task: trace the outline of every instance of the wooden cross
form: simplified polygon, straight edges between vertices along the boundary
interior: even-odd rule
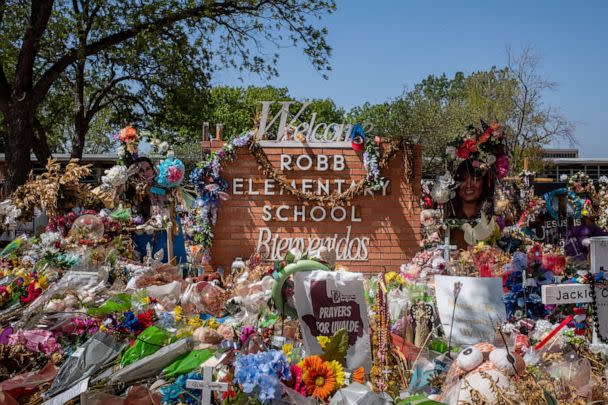
[[[213,375],[214,367],[204,367],[203,376],[203,380],[186,380],[186,388],[198,390],[202,390],[201,401],[201,405],[211,405],[211,395],[212,391],[217,391],[224,392],[228,390],[228,383],[218,382],[213,382]]]

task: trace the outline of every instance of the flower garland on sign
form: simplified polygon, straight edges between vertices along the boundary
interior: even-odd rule
[[[572,203],[574,211],[572,213],[568,212],[569,217],[577,218],[581,217],[585,201],[577,196],[575,192],[564,188],[554,190],[544,195],[546,209],[553,219],[559,219],[559,215],[553,206],[553,201],[556,196],[563,194],[567,194],[569,202]]]
[[[295,187],[282,175],[278,174],[262,147],[253,137],[255,131],[250,131],[234,138],[219,149],[213,152],[190,173],[189,181],[195,188],[198,196],[196,200],[197,208],[194,213],[192,235],[194,242],[202,246],[205,252],[205,257],[208,258],[213,239],[213,231],[212,226],[217,222],[217,210],[222,200],[228,199],[228,184],[220,175],[221,165],[225,162],[230,162],[234,160],[237,148],[248,146],[250,152],[256,160],[264,174],[278,183],[279,187],[300,200],[320,205],[332,207],[346,204],[355,197],[362,194],[368,189],[375,191],[380,190],[386,182],[380,171],[387,167],[390,160],[399,149],[405,149],[404,168],[405,175],[410,178],[413,172],[412,162],[413,158],[411,148],[403,147],[403,142],[391,142],[381,153],[379,143],[369,137],[365,141],[365,149],[363,155],[363,161],[367,174],[352,187],[342,192],[324,196],[317,195],[311,192],[303,192]]]

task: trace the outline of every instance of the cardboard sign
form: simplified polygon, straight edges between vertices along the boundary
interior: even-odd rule
[[[553,304],[557,305],[577,303],[588,303],[592,302],[591,289],[589,284],[565,284],[561,285],[543,285],[541,288],[542,302],[547,305]]]
[[[599,237],[591,237],[591,273],[597,273],[603,271],[608,271],[608,237],[603,236]]]
[[[294,275],[294,289],[295,305],[300,323],[304,342],[308,354],[321,354],[322,350],[316,338],[318,336],[331,336],[341,329],[346,329],[349,337],[349,348],[347,354],[347,370],[352,370],[362,366],[368,371],[371,366],[371,352],[367,313],[367,307],[364,294],[363,275],[359,273],[353,273],[341,271],[332,272],[316,270],[307,272],[299,272]]]
[[[447,336],[452,335],[452,342],[457,344],[470,345],[482,342],[493,342],[496,332],[495,328],[507,319],[506,311],[503,301],[502,278],[488,278],[445,276],[435,276],[436,299],[441,322]],[[456,283],[461,283],[461,287],[455,307],[454,304],[454,287]]]

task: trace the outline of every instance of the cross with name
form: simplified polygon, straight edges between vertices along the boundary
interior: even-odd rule
[[[213,382],[213,375],[214,367],[210,367],[206,366],[203,370],[203,380],[193,380],[191,379],[186,381],[186,388],[198,390],[202,390],[201,401],[201,405],[211,405],[211,395],[212,391],[217,391],[224,392],[228,390],[228,383],[218,382]]]

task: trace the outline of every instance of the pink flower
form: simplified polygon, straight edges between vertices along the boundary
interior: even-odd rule
[[[497,156],[496,163],[497,177],[500,179],[504,178],[508,173],[509,169],[509,162],[507,157],[505,154],[501,154]]]
[[[247,326],[243,327],[242,332],[239,338],[241,344],[245,344],[249,338],[251,336],[255,334],[255,328],[252,326]]]
[[[304,396],[306,396],[306,386],[302,382],[302,370],[296,365],[291,365],[290,368],[291,375],[292,377],[290,381],[285,384],[292,388],[299,393]]]
[[[172,166],[167,169],[167,177],[169,181],[173,183],[180,183],[183,177],[183,171],[178,168],[179,167]]]

